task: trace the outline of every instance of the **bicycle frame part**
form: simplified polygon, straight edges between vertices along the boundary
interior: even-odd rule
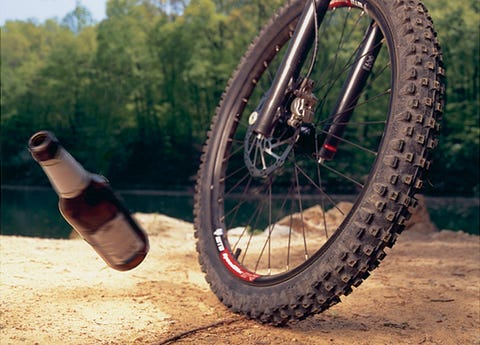
[[[327,160],[332,160],[336,152],[346,126],[351,117],[363,89],[369,76],[382,45],[383,35],[377,25],[373,21],[366,31],[364,45],[360,46],[355,58],[354,63],[350,69],[349,74],[343,85],[335,106],[323,130],[327,135],[320,149],[318,156],[319,162]]]
[[[252,118],[254,132],[265,137],[271,137],[276,123],[278,111],[285,97],[285,91],[296,78],[299,74],[300,69],[304,62],[306,57],[306,49],[311,46],[315,38],[316,24],[321,22],[329,6],[330,0],[308,0],[295,29],[294,34],[283,59],[280,67],[277,71],[272,84],[272,88],[268,92],[267,97],[262,108],[259,111],[258,117]]]

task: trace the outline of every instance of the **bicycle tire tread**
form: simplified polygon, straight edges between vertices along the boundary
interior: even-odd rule
[[[341,234],[334,247],[329,248],[332,255],[319,267],[309,270],[293,284],[296,288],[291,290],[279,289],[274,291],[270,290],[267,298],[260,293],[255,299],[237,293],[221,282],[221,277],[210,266],[204,242],[196,241],[200,264],[213,291],[226,306],[234,311],[261,322],[276,325],[302,320],[312,314],[321,312],[340,302],[340,297],[351,293],[353,288],[358,288],[386,256],[386,248],[391,248],[404,228],[405,221],[410,217],[409,208],[416,206],[415,194],[422,188],[424,172],[431,166],[431,151],[436,147],[443,107],[445,87],[443,79],[445,75],[440,47],[428,12],[420,1],[397,0],[393,2],[384,2],[384,7],[390,7],[389,11],[397,14],[391,18],[398,25],[397,32],[398,54],[404,57],[405,65],[401,76],[403,88],[399,93],[402,99],[392,117],[393,121],[391,139],[383,156],[383,163],[376,175],[367,198],[361,202],[356,213],[352,217],[352,230]],[[199,238],[202,196],[199,187],[203,182],[200,169],[195,194],[195,236]],[[206,164],[209,146],[212,142],[218,118],[215,114],[201,158],[201,165]],[[238,68],[227,85],[227,91],[239,70]],[[249,53],[258,42],[258,37],[250,46]],[[279,13],[291,7],[290,3],[281,9]],[[267,27],[273,25],[275,19],[271,19]],[[224,103],[225,91],[220,104]],[[281,302],[272,304],[276,300]],[[244,62],[245,56],[239,66]]]

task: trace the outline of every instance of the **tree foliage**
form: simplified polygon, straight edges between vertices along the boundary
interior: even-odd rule
[[[107,175],[116,186],[160,188],[190,187],[197,168],[206,130],[229,77],[254,36],[282,1],[276,0],[194,0],[186,1],[134,0],[108,0],[107,5],[107,18],[96,24],[87,9],[79,5],[61,21],[50,20],[40,23],[29,21],[7,21],[1,28],[1,143],[2,183],[17,184],[31,184],[46,183],[46,179],[27,153],[26,143],[30,135],[41,129],[52,130],[72,154],[89,169]],[[431,177],[434,187],[430,192],[448,194],[478,194],[479,106],[479,6],[477,1],[453,2],[445,0],[426,0],[436,26],[444,52],[448,79],[447,88],[448,95],[442,137]]]
[[[444,61],[447,73],[447,101],[440,139],[440,144],[435,156],[435,161],[431,175],[433,186],[432,191],[438,193],[461,194],[469,195],[473,194],[478,196],[480,192],[479,179],[480,116],[479,112],[480,100],[479,84],[480,80],[480,32],[479,28],[480,16],[480,3],[475,0],[469,0],[461,2],[453,2],[445,0],[426,0],[426,4],[430,11],[437,29],[444,54]]]

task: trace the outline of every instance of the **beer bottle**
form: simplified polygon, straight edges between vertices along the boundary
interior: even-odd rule
[[[121,201],[114,193],[107,180],[102,176],[88,172],[63,148],[53,133],[46,131],[40,131],[31,137],[28,144],[32,156],[40,165],[48,177],[59,197],[59,208],[62,215],[65,219],[95,250],[111,268],[122,271],[129,270],[139,265],[145,257],[149,249],[148,237],[142,228],[137,224]]]

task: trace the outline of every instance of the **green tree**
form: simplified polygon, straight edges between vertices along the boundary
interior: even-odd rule
[[[430,11],[436,27],[444,54],[447,80],[447,102],[443,121],[439,147],[435,154],[435,160],[431,177],[434,186],[431,192],[436,193],[447,193],[469,195],[478,195],[480,191],[479,182],[480,118],[479,114],[480,98],[479,86],[480,60],[480,32],[478,23],[480,22],[480,6],[477,0],[469,0],[462,2],[454,2],[443,0],[434,1],[427,0],[426,4]]]
[[[61,27],[54,20],[49,20],[41,25],[31,22],[7,22],[2,29],[2,101],[1,105],[2,131],[1,141],[2,145],[2,179],[12,176],[21,176],[21,172],[25,171],[30,161],[28,155],[25,154],[25,146],[29,136],[34,131],[48,125],[54,127],[59,123],[49,117],[55,104],[46,99],[45,95],[55,97],[45,89],[47,82],[43,73],[48,69],[56,50],[70,39],[71,32]],[[61,90],[60,95],[63,95],[65,90]],[[60,68],[57,64],[55,67]]]
[[[74,10],[66,15],[62,21],[62,24],[68,27],[71,31],[75,33],[79,33],[85,28],[92,26],[94,22],[91,12],[90,13],[88,9],[77,2],[77,4]]]
[[[190,177],[195,174],[206,131],[228,80],[251,41],[275,10],[285,2],[278,0],[190,0],[108,0],[106,19],[96,25],[87,10],[79,4],[61,21],[49,20],[43,23],[13,21],[1,26],[1,143],[2,183],[24,183],[27,179],[33,184],[41,180],[32,167],[33,163],[25,147],[27,139],[34,131],[45,128],[53,130],[75,155],[90,169],[117,179],[116,184],[124,186],[142,185],[152,187],[191,183]],[[440,141],[430,178],[435,186],[430,193],[474,194],[479,192],[478,154],[479,150],[479,2],[474,0],[460,2],[424,0],[432,15],[443,48],[447,77],[447,102]]]

